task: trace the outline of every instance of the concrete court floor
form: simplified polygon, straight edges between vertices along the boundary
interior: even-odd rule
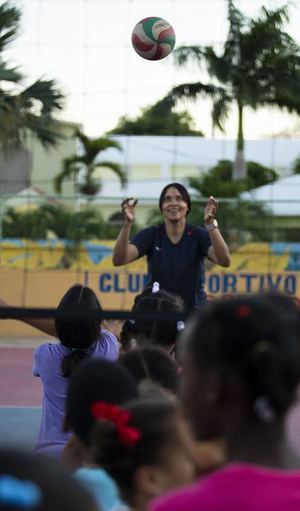
[[[42,393],[42,386],[40,380],[32,375],[32,368],[33,352],[35,347],[38,343],[37,339],[26,339],[12,340],[0,338],[0,445],[9,445],[25,447],[31,449],[34,445],[37,436],[41,411]],[[290,414],[287,421],[288,433],[293,447],[300,457],[300,395],[299,401]]]

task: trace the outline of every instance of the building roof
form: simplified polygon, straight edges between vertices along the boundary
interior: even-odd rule
[[[55,197],[48,197],[44,191],[37,187],[33,186],[33,187],[24,188],[24,189],[17,193],[11,194],[6,194],[5,206],[10,207],[21,210],[34,209],[38,207],[42,203],[46,203],[56,205],[64,205],[63,201],[58,199]]]
[[[300,216],[300,175],[297,174],[280,179],[270,184],[262,186],[245,193],[241,194],[241,198],[258,201],[265,204],[275,216]]]
[[[103,179],[103,186],[96,200],[100,202],[112,198],[119,200],[123,197],[137,197],[146,202],[157,201],[161,191],[166,184],[178,179],[184,184],[185,178],[172,179],[172,167],[193,167],[199,170],[200,175],[219,161],[225,159],[234,160],[236,148],[236,141],[224,139],[208,139],[198,136],[129,136],[119,135],[112,137],[120,143],[123,150],[119,151],[113,148],[107,149],[104,156],[100,153],[99,161],[103,160],[114,161],[122,165],[125,170],[129,168],[129,183],[125,191],[121,189],[119,182],[115,180]],[[275,169],[282,175],[291,173],[291,168],[300,151],[300,144],[298,139],[265,139],[261,140],[245,140],[245,156],[247,160],[251,160]],[[144,171],[140,179],[132,179],[130,175],[130,168],[149,165],[149,178],[145,177]],[[153,177],[150,166],[160,165],[160,177]]]
[[[208,168],[221,160],[227,159],[234,160],[236,151],[236,141],[225,139],[209,139],[197,136],[130,136],[119,135],[112,137],[120,143],[123,149],[122,153],[112,148],[105,151],[105,159],[113,159],[118,162],[130,165],[146,164],[175,165],[196,165],[200,167]],[[287,169],[287,173],[291,172],[291,166],[300,153],[300,139],[262,139],[260,140],[245,140],[245,156],[247,160],[255,161],[269,167],[277,169]]]

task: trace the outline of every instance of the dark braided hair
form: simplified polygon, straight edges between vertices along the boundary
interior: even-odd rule
[[[138,384],[146,380],[150,381],[157,384],[173,393],[177,392],[179,384],[178,367],[175,361],[167,354],[159,348],[151,346],[142,347],[133,349],[121,356],[119,360],[122,365],[127,368]]]
[[[175,320],[162,320],[158,321],[144,320],[136,319],[132,327],[134,335],[138,343],[142,345],[149,344],[166,348],[174,346],[178,333],[178,322]],[[133,312],[150,312],[173,313],[180,313],[184,312],[184,303],[181,297],[168,292],[164,290],[160,290],[157,292],[148,294],[139,300],[133,308]]]
[[[225,300],[209,302],[203,311],[195,314],[190,326],[187,346],[188,352],[192,355],[194,363],[199,367],[212,369],[223,374],[236,374],[244,385],[253,406],[262,397],[275,415],[284,414],[295,398],[295,393],[300,380],[300,332],[299,311],[292,299],[282,295],[269,295],[232,298]]]
[[[119,341],[122,347],[122,351],[126,352],[131,349],[131,341],[135,338],[135,334],[134,321],[127,319],[129,320],[125,320],[122,326],[119,338]],[[143,291],[135,296],[134,303],[132,309],[133,310],[140,300],[146,296],[152,293],[152,285],[147,285],[143,290]]]

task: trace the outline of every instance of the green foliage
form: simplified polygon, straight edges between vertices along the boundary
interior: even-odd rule
[[[39,210],[28,211],[23,213],[10,207],[5,213],[2,220],[3,238],[27,238],[32,240],[45,238],[47,229],[46,210],[44,216],[39,209]]]
[[[292,170],[293,174],[300,174],[300,157],[298,157],[294,162]]]
[[[38,80],[25,88],[22,84],[23,76],[16,68],[11,68],[3,57],[3,52],[15,38],[19,30],[21,16],[20,11],[9,2],[4,2],[0,7],[0,123],[0,147],[4,155],[24,146],[28,133],[33,133],[45,148],[53,146],[63,138],[59,124],[54,118],[55,114],[62,109],[64,96],[54,80]]]
[[[242,181],[232,181],[233,166],[231,161],[227,160],[220,160],[216,166],[212,167],[206,175],[199,179],[193,178],[189,178],[189,185],[196,193],[193,207],[189,221],[202,224],[203,211],[207,198],[211,195],[221,198],[219,203],[218,216],[223,235],[230,245],[235,246],[250,240],[261,241],[272,241],[273,234],[270,229],[272,215],[264,205],[253,201],[239,199],[240,192],[241,193],[274,181],[278,179],[278,175],[274,170],[251,161],[247,162],[248,173],[246,179]]]
[[[6,46],[13,42],[19,30],[21,14],[19,10],[9,2],[5,1],[0,6],[0,53],[6,48]]]
[[[90,207],[80,211],[76,212],[64,206],[57,206],[45,204],[36,209],[22,212],[9,207],[3,217],[3,238],[22,238],[34,240],[47,238],[49,232],[59,239],[67,239],[75,243],[79,243],[83,240],[94,239],[115,239],[119,232],[120,226],[105,222],[100,212],[94,208]],[[133,232],[137,232],[137,226],[134,226]]]
[[[236,199],[231,202],[224,202],[220,201],[218,212],[218,217],[223,235],[228,242],[232,245],[238,245],[250,240],[259,241],[272,241],[272,234],[270,227],[271,216],[267,209],[261,204],[251,201],[247,201],[239,199]]]
[[[72,156],[64,159],[61,172],[54,177],[54,189],[56,193],[62,193],[62,186],[64,181],[68,179],[75,179],[81,170],[84,170],[85,177],[83,182],[78,185],[79,192],[88,195],[94,195],[101,190],[101,181],[93,178],[97,168],[110,168],[119,178],[123,188],[127,181],[127,177],[119,164],[111,161],[98,161],[99,154],[109,148],[114,148],[121,151],[121,147],[118,142],[107,137],[89,138],[82,132],[76,130],[75,136],[81,144],[81,154]]]
[[[100,239],[116,239],[120,229],[120,225],[115,225],[105,222],[100,212],[91,207],[85,209],[77,213],[64,206],[57,206],[45,204],[31,211],[21,212],[10,207],[3,216],[3,238],[22,238],[32,240],[46,239],[50,236],[67,241],[64,252],[59,263],[59,267],[64,268],[69,268],[74,262],[79,260],[81,246],[83,240]],[[138,225],[133,225],[133,234],[137,233]]]
[[[197,131],[194,127],[194,122],[191,116],[187,111],[179,112],[174,112],[167,109],[161,111],[159,103],[142,109],[142,113],[134,119],[129,119],[124,116],[120,118],[117,125],[110,133],[111,134],[142,135],[169,135],[186,136],[190,135],[203,136],[202,131]]]
[[[248,171],[246,180],[236,181],[232,181],[233,167],[233,163],[229,160],[221,160],[204,175],[199,178],[192,177],[188,179],[189,186],[196,190],[201,196],[208,197],[211,195],[224,198],[237,197],[243,192],[272,182],[278,179],[278,175],[275,170],[263,166],[256,162],[251,161],[247,162],[247,167]]]

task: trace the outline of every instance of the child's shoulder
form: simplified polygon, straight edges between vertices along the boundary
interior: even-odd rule
[[[118,345],[118,341],[116,336],[113,332],[102,327],[98,338],[97,341],[100,345],[110,345],[108,346],[114,345]]]
[[[60,343],[43,343],[36,348],[34,352],[33,359],[34,359],[33,366],[33,374],[36,376],[41,376],[46,370],[49,371],[49,368],[56,365],[61,360],[62,356],[61,350]]]
[[[114,341],[118,340],[117,339],[116,336],[113,332],[102,327],[101,329],[99,338],[100,340],[104,338],[113,340]]]
[[[102,328],[100,335],[96,344],[96,356],[100,355],[111,360],[116,360],[119,355],[119,345],[116,336],[111,332]]]
[[[56,355],[54,354],[59,354],[62,350],[62,346],[60,342],[54,342],[52,343],[48,342],[40,345],[34,350],[34,354],[36,358],[37,357],[41,356],[46,357],[47,355],[52,356]]]

